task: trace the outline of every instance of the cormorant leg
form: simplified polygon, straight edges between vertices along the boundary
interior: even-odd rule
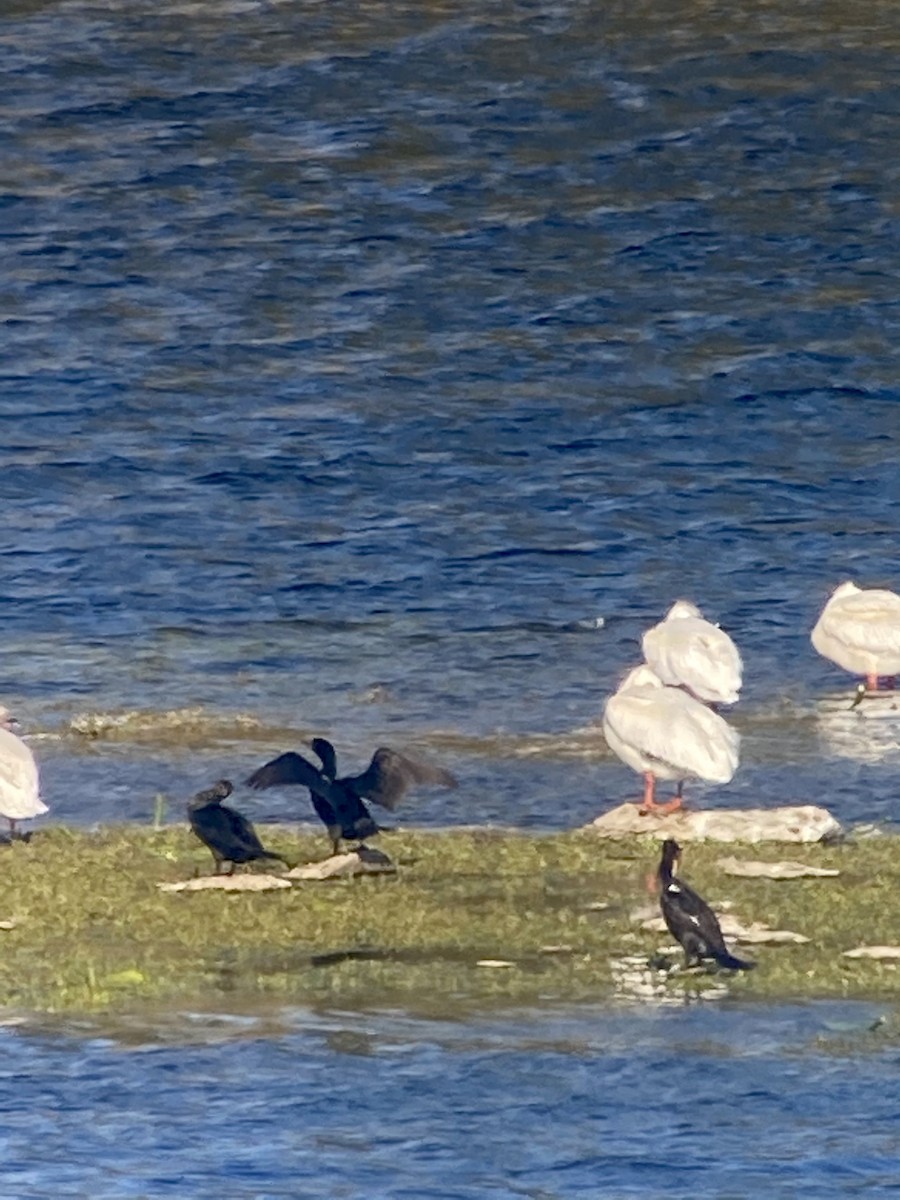
[[[340,837],[331,837],[331,848],[332,856],[337,856],[340,852]]]
[[[9,825],[9,832],[10,842],[16,839],[16,820],[11,818],[7,818]]]

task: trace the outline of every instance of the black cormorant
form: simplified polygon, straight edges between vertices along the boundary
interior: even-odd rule
[[[684,950],[686,966],[698,965],[705,959],[712,959],[721,967],[734,970],[751,970],[755,963],[738,959],[727,950],[717,918],[708,904],[685,883],[674,875],[674,868],[682,850],[674,839],[669,838],[663,843],[661,859],[657,875],[660,891],[660,903],[663,917],[670,932],[679,942]]]
[[[233,791],[233,784],[227,780],[221,780],[210,788],[196,794],[188,804],[188,816],[193,833],[212,851],[215,862],[215,873],[233,874],[234,865],[261,859],[279,860],[289,867],[290,863],[279,854],[266,850],[261,843],[251,823],[240,813],[222,803]],[[222,863],[230,863],[230,870],[222,872]]]
[[[447,787],[457,787],[457,780],[449,771],[414,761],[395,751],[383,747],[376,750],[367,768],[360,775],[337,778],[336,753],[332,744],[324,738],[316,737],[309,744],[323,765],[320,770],[297,752],[286,752],[260,767],[247,780],[248,786],[259,789],[285,785],[297,785],[308,787],[315,811],[327,828],[334,855],[339,851],[340,839],[362,841],[379,832],[380,828],[364,803],[364,797],[390,810],[394,809],[408,789],[415,784],[435,784]]]

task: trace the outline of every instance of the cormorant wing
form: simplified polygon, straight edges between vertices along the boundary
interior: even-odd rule
[[[332,784],[324,778],[320,770],[301,755],[295,752],[286,752],[260,767],[246,781],[247,786],[258,789],[287,785],[297,785],[306,787],[327,799],[331,799]]]
[[[263,848],[250,822],[239,813],[218,803],[209,803],[189,808],[191,827],[200,839],[225,858],[234,861],[244,861],[248,851],[253,858]]]
[[[338,781],[334,786],[330,798],[335,821],[341,828],[343,837],[363,839],[379,832],[379,828],[358,792],[345,781]],[[315,805],[316,798],[314,794],[313,799]]]
[[[321,771],[297,752],[286,752],[261,767],[248,778],[247,785],[259,789],[285,785],[297,785],[309,788],[315,812],[331,833],[336,828],[344,838],[364,838],[378,832],[378,828],[353,786],[346,786],[346,781],[333,781],[326,778]]]
[[[728,955],[719,923],[711,907],[691,888],[680,879],[675,878],[664,889],[665,897],[673,907],[677,908],[686,927],[692,927],[706,943],[711,951]]]
[[[240,813],[233,809],[220,805],[220,811],[227,819],[231,835],[243,848],[257,852],[266,853],[262,844],[251,822]]]
[[[376,750],[368,767],[359,775],[345,778],[340,781],[357,793],[390,810],[394,809],[410,787],[417,784],[434,784],[454,789],[459,785],[456,777],[445,769],[415,761],[389,748],[382,747]]]

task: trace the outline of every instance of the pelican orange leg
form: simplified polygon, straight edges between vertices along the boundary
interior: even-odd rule
[[[644,772],[644,793],[640,808],[641,815],[648,814],[665,815],[679,810],[684,807],[682,795],[682,782],[678,783],[676,796],[664,803],[657,802],[655,798],[655,778],[652,772]]]

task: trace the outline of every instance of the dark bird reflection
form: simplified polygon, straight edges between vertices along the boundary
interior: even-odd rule
[[[718,920],[710,906],[682,880],[674,876],[674,867],[681,854],[681,847],[670,837],[663,843],[661,859],[657,874],[660,890],[660,904],[664,920],[669,931],[680,943],[684,951],[686,966],[698,965],[704,960],[714,960],[719,967],[735,970],[750,970],[756,964],[736,958],[727,950]]]
[[[283,856],[265,849],[249,820],[236,810],[221,803],[232,794],[233,786],[229,780],[220,780],[210,788],[196,794],[187,806],[189,821],[193,832],[212,852],[215,862],[215,873],[233,874],[235,865],[262,859],[279,860],[287,866],[291,865]],[[228,864],[228,870],[223,870],[223,864]]]
[[[361,842],[382,830],[363,801],[367,799],[392,811],[411,787],[426,784],[455,788],[458,784],[456,778],[447,770],[418,762],[386,747],[376,749],[367,768],[359,775],[337,778],[337,762],[335,748],[327,739],[316,737],[309,743],[322,765],[318,768],[302,755],[292,751],[284,753],[262,766],[247,779],[248,786],[259,789],[288,785],[308,787],[315,812],[327,829],[333,854],[338,854],[341,839]]]

